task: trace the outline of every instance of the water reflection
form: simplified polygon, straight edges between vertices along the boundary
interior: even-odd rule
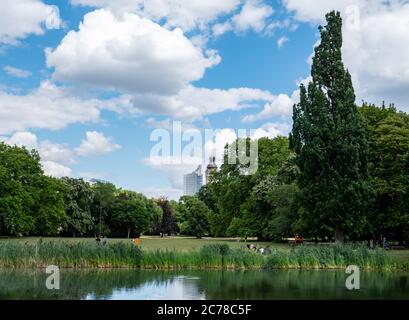
[[[0,271],[0,299],[86,299],[90,300],[101,299],[117,300],[140,299],[170,299],[175,300],[198,299],[405,299],[409,299],[409,273],[361,273],[361,291],[348,291],[345,287],[346,274],[338,271],[247,271],[236,272],[228,271],[214,271],[202,272],[198,271],[172,272],[163,272],[128,270],[115,270],[61,270],[60,290],[46,290],[45,284],[47,273],[32,270]]]

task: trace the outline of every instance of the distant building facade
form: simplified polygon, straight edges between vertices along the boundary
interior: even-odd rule
[[[192,196],[198,193],[203,184],[203,179],[202,168],[201,164],[196,170],[189,174],[184,175],[183,184],[184,191],[184,195]]]
[[[216,160],[216,158],[214,156],[209,158],[209,163],[207,166],[206,173],[205,171],[206,179],[206,184],[208,184],[211,182],[212,178],[212,173],[216,171],[217,171],[218,168],[215,162]]]

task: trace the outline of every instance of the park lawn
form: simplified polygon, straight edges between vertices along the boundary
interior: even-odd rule
[[[409,263],[409,250],[391,250],[387,252],[389,253],[388,254],[395,259],[401,262],[404,262]]]
[[[205,238],[199,239],[192,237],[166,237],[162,238],[158,236],[143,236],[141,239],[141,246],[142,250],[153,251],[160,250],[164,250],[184,252],[194,251],[199,249],[205,245],[218,243],[227,244],[232,248],[240,248],[246,246],[246,242],[231,238]],[[83,238],[61,237],[44,237],[43,242],[52,241],[64,241],[69,243],[84,242],[95,243],[95,238]],[[271,248],[284,249],[289,249],[291,245],[285,244],[280,244],[269,242],[265,242],[247,241],[248,244],[252,243],[258,247],[263,247],[270,246]],[[32,244],[38,241],[40,237],[21,237],[23,238],[1,239],[0,241],[17,241],[25,243]],[[130,242],[132,239],[116,238],[108,238],[109,243],[124,242]]]
[[[246,246],[246,242],[233,238],[205,238],[199,239],[192,237],[166,237],[162,238],[158,236],[143,236],[141,239],[141,246],[142,250],[150,251],[165,250],[183,252],[195,251],[208,244],[213,244],[218,243],[227,244],[232,248],[242,248]],[[76,242],[84,242],[95,243],[95,238],[51,237],[44,237],[42,241],[62,241],[75,243]],[[254,241],[248,241],[247,244],[253,244],[257,247],[264,247],[268,246],[272,249],[289,250],[292,245],[284,243],[258,242]],[[400,262],[409,263],[409,250],[391,250],[386,253]],[[38,241],[40,237],[21,237],[23,238],[0,239],[0,241],[17,241],[32,244]],[[122,242],[130,242],[132,239],[116,238],[108,238],[109,243]]]

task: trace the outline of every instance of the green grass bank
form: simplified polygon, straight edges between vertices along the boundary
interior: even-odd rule
[[[43,268],[49,265],[56,265],[62,268],[133,268],[163,270],[194,269],[323,269],[340,269],[350,265],[357,265],[363,269],[370,270],[409,270],[409,259],[399,259],[380,249],[370,250],[362,245],[304,245],[284,248],[274,248],[269,255],[263,255],[238,247],[231,248],[228,244],[217,243],[207,244],[197,249],[189,251],[182,251],[165,249],[149,250],[141,249],[130,242],[113,242],[106,245],[84,242],[45,241],[41,242],[27,242],[2,240],[0,244],[0,268]]]

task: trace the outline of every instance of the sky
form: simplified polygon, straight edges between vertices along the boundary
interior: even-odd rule
[[[151,197],[163,195],[176,200],[182,193],[183,174],[191,172],[200,164],[206,165],[208,155],[215,155],[219,162],[225,143],[232,142],[243,131],[254,139],[288,134],[291,129],[292,106],[298,102],[298,87],[309,80],[312,53],[319,40],[318,26],[325,23],[325,14],[334,9],[340,11],[344,20],[343,31],[344,39],[343,56],[345,64],[352,74],[358,104],[364,101],[378,104],[394,102],[398,109],[409,112],[409,4],[407,0],[119,0],[0,0],[0,12],[4,13],[0,22],[0,141],[39,150],[45,174],[57,177],[68,176],[111,181],[119,187],[141,192]]]

